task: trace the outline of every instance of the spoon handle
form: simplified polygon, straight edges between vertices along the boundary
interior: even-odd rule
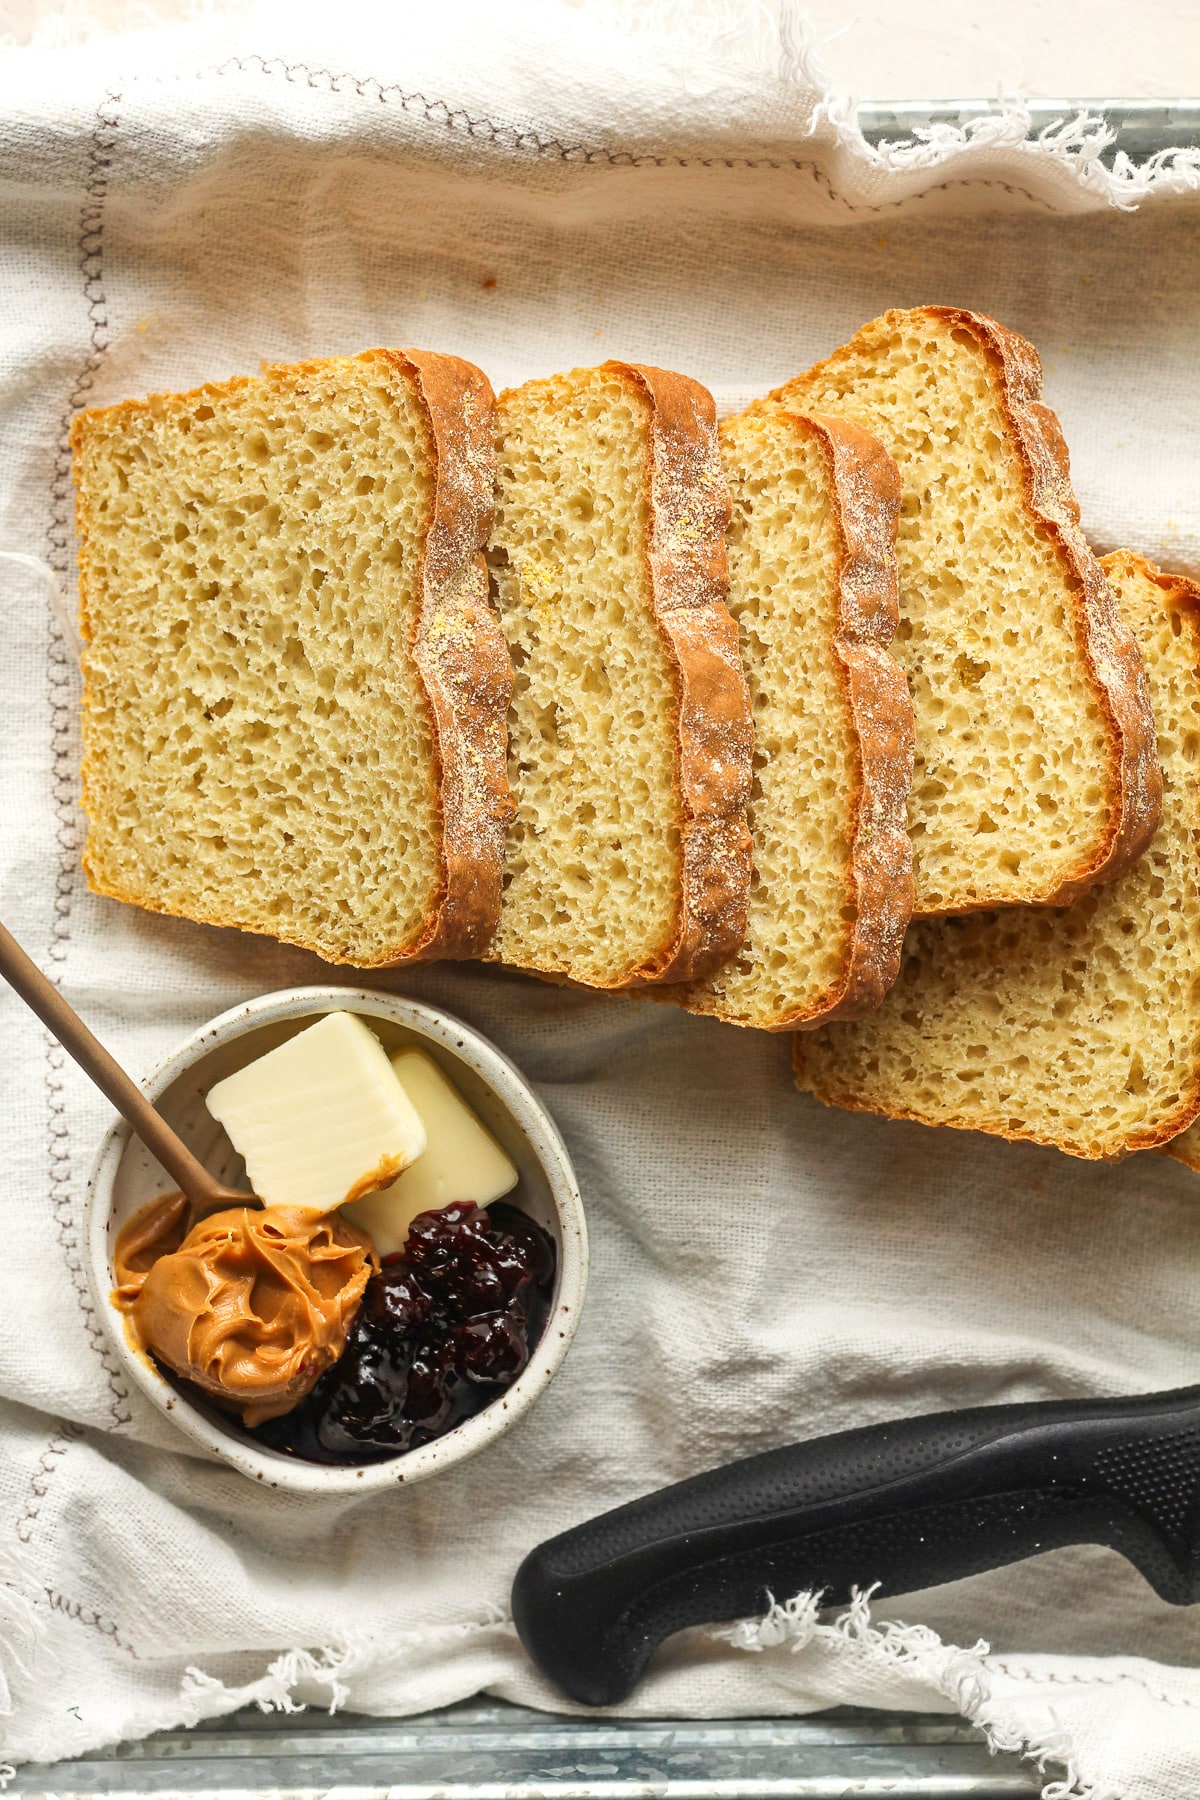
[[[132,1080],[91,1033],[54,984],[37,967],[0,922],[0,973],[128,1122],[135,1133],[196,1207],[224,1198],[228,1193],[193,1155]]]

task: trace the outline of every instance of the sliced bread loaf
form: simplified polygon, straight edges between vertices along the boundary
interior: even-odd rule
[[[912,901],[911,849],[905,821],[913,754],[913,716],[907,684],[888,648],[897,625],[896,532],[900,485],[894,463],[876,439],[848,421],[802,417],[780,409],[726,420],[719,433],[731,498],[729,606],[737,625],[755,723],[755,774],[749,810],[754,865],[746,938],[742,948],[707,980],[668,990],[683,1006],[739,1024],[776,1030],[871,1012],[895,978]]]
[[[1153,843],[1135,867],[1063,909],[1010,911],[919,923],[909,930],[899,979],[878,1013],[855,1024],[834,1025],[795,1040],[799,1084],[829,1104],[1051,1144],[1079,1157],[1111,1159],[1168,1141],[1200,1113],[1200,782],[1200,589],[1123,551],[1104,560],[1106,569],[1146,658],[1164,776],[1163,819]]]
[[[1195,1172],[1200,1173],[1200,1125],[1193,1123],[1177,1137],[1162,1146],[1161,1153],[1183,1163]]]
[[[915,911],[920,916],[1012,904],[1062,903],[1131,866],[1154,832],[1161,797],[1153,728],[1141,659],[1081,532],[1063,437],[1054,414],[1041,403],[1041,367],[1032,345],[983,315],[950,307],[891,312],[863,328],[851,342],[761,403],[851,418],[879,437],[899,465],[903,493],[898,542],[901,620],[894,651],[910,682],[916,715],[916,760],[909,812],[914,851]]]
[[[516,810],[508,837],[503,906],[491,958],[553,977],[610,989],[693,978],[722,962],[743,941],[750,865],[745,809],[750,781],[752,725],[733,621],[725,608],[727,497],[710,394],[685,377],[632,364],[614,362],[522,386],[499,396],[496,516],[489,556],[515,678],[509,721],[509,766]]]
[[[94,890],[189,919],[265,933],[359,967],[481,952],[498,917],[507,795],[504,723],[512,672],[490,601],[482,552],[493,513],[493,395],[482,372],[459,359],[422,352],[383,351],[264,369],[261,375],[80,414],[72,427],[84,641],[84,801],[89,821],[84,865]]]

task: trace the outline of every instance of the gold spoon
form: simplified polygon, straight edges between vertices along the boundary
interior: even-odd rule
[[[31,960],[5,927],[0,923],[0,974],[40,1019],[129,1124],[136,1136],[172,1177],[190,1204],[190,1225],[220,1209],[258,1204],[254,1195],[221,1185],[202,1165],[137,1086],[97,1040],[54,985]]]

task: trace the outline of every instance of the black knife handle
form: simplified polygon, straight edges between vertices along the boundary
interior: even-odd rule
[[[828,1605],[845,1603],[855,1586],[895,1594],[937,1585],[1068,1544],[1102,1543],[1124,1554],[1168,1603],[1185,1604],[1200,1600],[1200,1388],[1127,1399],[1041,1402],[955,1411],[862,1428],[782,1448],[710,1471],[609,1512],[540,1545],[522,1562],[513,1587],[513,1613],[522,1642],[542,1674],[570,1697],[585,1704],[611,1705],[628,1696],[657,1644],[685,1627],[763,1612],[771,1599],[819,1589]]]

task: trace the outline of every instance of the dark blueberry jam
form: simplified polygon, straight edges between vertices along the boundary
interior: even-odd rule
[[[359,1464],[380,1460],[429,1442],[484,1408],[522,1373],[546,1323],[555,1271],[555,1248],[549,1236],[518,1208],[498,1202],[485,1211],[469,1203],[457,1203],[414,1219],[404,1251],[385,1259],[381,1271],[370,1279],[343,1354],[293,1412],[260,1426],[253,1435],[271,1447],[309,1461],[330,1464]]]

